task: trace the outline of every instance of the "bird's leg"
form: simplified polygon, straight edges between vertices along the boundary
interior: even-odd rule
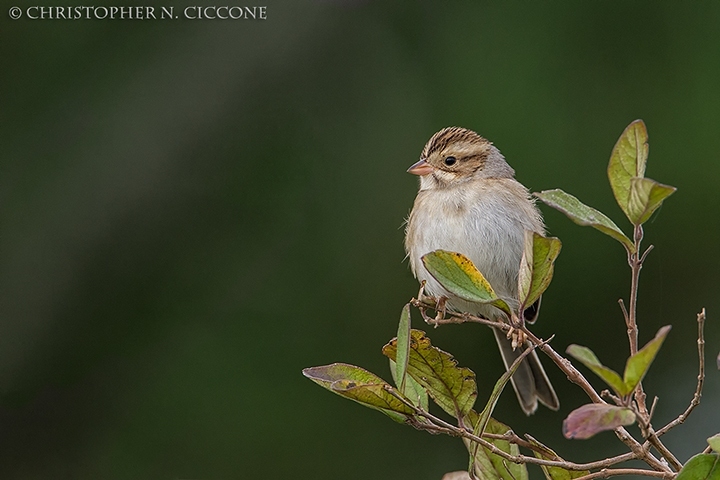
[[[510,328],[507,334],[507,338],[512,340],[512,346],[513,350],[526,344],[527,337],[523,330],[524,322],[522,318],[517,316],[514,311],[510,318]]]
[[[426,283],[424,279],[421,283],[417,298],[417,301],[411,301],[417,307],[418,307],[425,322],[436,327],[445,319],[446,311],[446,303],[448,299],[446,296],[436,297],[424,294]],[[426,312],[427,308],[431,308],[435,310],[436,314],[435,318],[429,317]]]
[[[437,297],[425,295],[424,290],[426,283],[425,279],[421,283],[420,289],[418,293],[418,299],[425,304],[432,305],[436,311],[436,315],[434,321],[435,325],[437,326],[439,322],[445,319],[446,309],[446,303],[449,297],[443,296]]]
[[[513,336],[512,343],[513,349],[526,345],[527,337],[525,333],[521,330],[520,329],[516,329]]]
[[[436,314],[435,321],[438,322],[445,319],[446,309],[446,303],[449,297],[442,296],[436,299],[437,301],[435,309],[436,309]]]
[[[424,290],[426,284],[426,280],[422,280],[420,284],[418,295],[417,294],[417,299],[421,302],[425,303],[425,299]]]
[[[421,283],[419,291],[417,297],[418,302],[434,309],[437,305],[438,301],[436,297],[430,295],[426,295],[424,291],[426,285],[426,281],[424,279]]]
[[[447,297],[437,297],[423,297],[424,301],[417,305],[424,320],[427,324],[437,327],[444,323],[448,323],[445,316],[446,312],[446,305]],[[436,310],[436,315],[434,318],[427,315],[427,309],[426,305],[430,302],[424,299],[432,299],[432,308]]]

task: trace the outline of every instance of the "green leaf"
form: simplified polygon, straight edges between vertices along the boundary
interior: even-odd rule
[[[408,362],[411,324],[410,317],[410,304],[406,304],[402,311],[399,323],[397,335],[397,360],[395,364],[395,375],[394,377],[396,384],[401,392],[405,393],[406,370]]]
[[[676,480],[720,480],[720,457],[717,453],[705,454],[700,453],[691,458],[683,467],[676,478]]]
[[[476,443],[463,439],[470,453],[475,455],[470,459],[476,475],[479,479],[510,480],[528,480],[527,467],[523,464],[516,464],[508,461],[484,447],[475,449]],[[512,430],[508,426],[490,417],[484,429],[486,433],[502,435]],[[499,449],[511,455],[516,456],[520,454],[519,446],[512,444],[505,440],[493,439],[486,439],[492,444]],[[466,418],[469,425],[475,430],[480,417],[475,411],[471,410]]]
[[[573,344],[567,347],[566,352],[579,361],[602,379],[620,396],[624,396],[630,393],[633,389],[628,389],[618,373],[609,368],[602,365],[594,353],[589,348]]]
[[[669,325],[663,327],[659,330],[654,338],[635,354],[628,359],[624,373],[624,383],[629,392],[632,392],[645,375],[663,342],[672,327]]]
[[[549,206],[560,211],[577,224],[583,226],[590,226],[615,239],[624,245],[632,253],[636,252],[634,244],[613,221],[601,212],[584,204],[575,197],[559,189],[553,189],[533,194],[539,199]]]
[[[423,255],[422,260],[429,273],[449,292],[465,300],[478,303],[491,304],[511,315],[511,311],[508,305],[502,299],[498,298],[489,282],[485,278],[477,269],[469,258],[459,253],[439,250]]]
[[[462,418],[473,408],[477,395],[477,391],[474,373],[469,368],[458,367],[457,362],[451,355],[431,345],[430,340],[423,331],[411,329],[410,350],[407,373],[425,389],[430,396],[443,410],[457,418]],[[383,354],[392,360],[396,360],[397,350],[397,338],[393,340],[382,348]]]
[[[399,390],[416,406],[428,411],[428,398],[427,393],[424,388],[411,377],[407,375],[407,370],[408,358],[410,354],[410,304],[408,303],[403,308],[398,326],[397,346],[398,350],[397,355],[398,362],[390,361],[390,370],[392,373],[393,379]]]
[[[647,130],[643,120],[634,120],[624,131],[613,148],[608,167],[608,176],[612,190],[618,204],[626,215],[632,220],[629,208],[631,181],[633,177],[644,177],[649,148]]]
[[[385,388],[390,386],[387,382],[370,372],[359,367],[342,363],[336,363],[329,365],[307,368],[302,371],[304,376],[332,392],[371,408],[379,410],[399,422],[403,422],[414,413],[410,408],[388,392]]]
[[[563,433],[566,438],[571,439],[587,439],[602,431],[612,430],[620,426],[633,424],[635,420],[635,413],[629,408],[605,404],[598,404],[594,403],[584,405],[570,413],[563,423]]]
[[[568,470],[558,467],[553,467],[541,465],[541,468],[547,480],[571,480],[590,474],[589,470],[579,471]],[[530,436],[526,435],[527,438],[530,443],[542,451],[540,452],[533,450],[534,455],[537,458],[554,461],[565,461],[551,449]]]
[[[429,400],[428,395],[425,389],[410,376],[406,374],[405,379],[405,385],[402,392],[410,401],[414,405],[428,412]],[[389,359],[390,367],[392,376],[396,386],[398,383],[396,376],[396,363],[391,359]]]
[[[675,187],[661,184],[651,179],[640,177],[633,177],[630,181],[630,189],[627,212],[628,217],[634,225],[640,225],[645,223],[666,198],[676,191]]]
[[[707,441],[710,447],[716,452],[720,453],[720,433],[717,434],[707,439]]]
[[[548,287],[552,279],[554,268],[554,262],[560,252],[561,244],[559,239],[552,237],[545,237],[535,232],[525,231],[525,245],[519,273],[518,282],[519,295],[521,306],[519,310],[523,311],[537,300]]]
[[[504,480],[528,480],[528,474],[526,464],[516,464],[508,461],[497,455],[489,453],[489,450],[483,449],[490,459],[496,471],[500,473],[500,477]],[[485,429],[486,433],[501,435],[505,434],[511,430],[510,427],[492,418],[491,417]],[[501,450],[517,456],[520,452],[518,446],[502,440],[492,440],[491,443]]]

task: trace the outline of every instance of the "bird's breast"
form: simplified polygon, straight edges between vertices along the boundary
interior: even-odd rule
[[[539,230],[531,214],[523,213],[529,205],[531,213],[536,210],[525,194],[517,197],[509,194],[500,185],[491,184],[466,188],[425,190],[419,193],[408,221],[406,236],[406,247],[413,272],[420,281],[425,280],[427,293],[434,295],[449,295],[432,277],[422,265],[421,256],[438,249],[461,253],[469,258],[492,285],[497,294],[512,303],[517,295],[517,274],[522,254],[525,229]],[[451,307],[484,314],[476,308],[468,310],[468,305],[458,301],[451,301]],[[527,203],[520,208],[512,204],[519,201]],[[517,184],[525,192],[524,187]]]

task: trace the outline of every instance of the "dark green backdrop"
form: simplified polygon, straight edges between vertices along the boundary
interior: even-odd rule
[[[530,190],[561,187],[610,215],[629,232],[607,184],[605,169],[613,144],[628,122],[642,117],[649,127],[651,148],[647,176],[679,188],[647,227],[647,241],[656,245],[644,269],[640,292],[641,343],[666,323],[675,325],[645,385],[660,398],[655,419],[665,422],[684,409],[692,395],[696,375],[695,314],[705,305],[710,366],[703,403],[688,422],[666,437],[683,461],[704,447],[706,437],[720,430],[720,376],[713,364],[720,347],[720,127],[720,2],[633,2],[431,2],[268,0],[266,21],[54,21],[10,20],[8,0],[3,0],[0,21],[0,477],[18,479],[366,479],[439,479],[445,471],[465,468],[466,460],[459,440],[420,433],[322,390],[301,376],[301,368],[339,361],[359,364],[390,378],[380,347],[393,336],[400,309],[418,288],[404,260],[402,225],[416,192],[416,179],[405,173],[431,134],[445,125],[469,126],[495,142]],[[536,330],[561,350],[574,341],[594,348],[615,369],[622,368],[628,347],[617,299],[628,294],[629,274],[622,248],[614,241],[543,207],[549,231],[565,242]],[[611,433],[583,442],[562,439],[560,420],[585,399],[556,369],[549,370],[561,396],[562,410],[524,418],[510,392],[503,396],[496,417],[554,446],[564,456],[580,462],[623,451]],[[482,398],[503,369],[493,341],[485,327],[469,325],[432,330],[433,341],[477,372]],[[194,3],[173,0],[159,5],[181,8]]]

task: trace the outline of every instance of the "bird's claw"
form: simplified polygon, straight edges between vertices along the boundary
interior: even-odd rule
[[[507,338],[512,341],[512,347],[514,351],[517,348],[525,345],[527,340],[527,336],[523,330],[524,325],[523,321],[516,316],[517,315],[512,315],[510,322],[510,328],[507,333]]]

